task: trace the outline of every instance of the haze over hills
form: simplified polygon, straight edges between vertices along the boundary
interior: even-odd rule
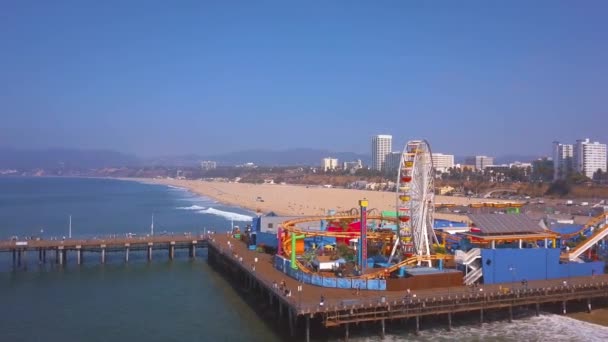
[[[203,155],[193,154],[152,158],[140,158],[134,155],[108,150],[87,150],[60,148],[46,149],[28,149],[0,148],[0,169],[33,169],[37,168],[50,169],[56,168],[75,169],[89,169],[111,167],[166,166],[184,167],[189,166],[198,166],[202,160],[212,160],[223,166],[229,166],[238,165],[250,162],[262,166],[302,166],[319,165],[322,159],[326,157],[338,158],[339,162],[362,160],[365,165],[369,165],[371,159],[369,155],[347,152],[334,152],[324,149],[300,148],[280,150],[271,150],[259,149],[239,151],[228,153]],[[528,162],[536,159],[540,156],[512,155],[496,157],[495,164],[501,164],[516,161]],[[455,161],[463,162],[465,157],[457,156]]]
[[[512,163],[517,161],[522,162],[530,162],[546,156],[538,155],[527,155],[510,154],[506,155],[498,156],[489,155],[487,156],[494,157],[494,164],[499,165]],[[465,159],[472,155],[468,155],[464,156],[455,156],[455,163],[459,163],[461,164],[465,163]]]
[[[359,154],[351,152],[333,152],[323,149],[299,148],[294,149],[276,150],[254,149],[221,154],[202,156],[196,155],[170,156],[151,159],[147,161],[157,165],[166,165],[183,166],[199,164],[201,160],[210,160],[215,161],[220,165],[237,165],[251,162],[257,165],[264,166],[286,166],[309,165],[320,165],[322,158],[328,157],[337,158],[340,163],[346,161],[355,161],[360,158],[364,164],[369,164],[371,159],[369,155]]]
[[[18,149],[17,148],[0,148],[0,168],[7,169],[33,169],[37,168],[50,169],[58,168],[73,169],[89,169],[109,167],[128,166],[134,166],[138,165],[142,162],[135,156],[119,152],[108,150],[86,150],[62,148],[38,149]]]

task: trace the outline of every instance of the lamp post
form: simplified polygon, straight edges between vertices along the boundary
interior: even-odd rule
[[[302,284],[298,285],[297,289],[298,293],[298,308],[302,309],[301,308],[301,297],[302,289],[302,285],[300,285]]]
[[[516,268],[511,264],[508,269],[512,274],[512,282],[515,283],[515,272]]]

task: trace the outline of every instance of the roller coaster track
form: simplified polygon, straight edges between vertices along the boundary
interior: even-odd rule
[[[603,226],[599,227],[593,233],[588,239],[584,241],[567,254],[570,261],[575,261],[583,253],[608,235],[608,224],[604,224]]]
[[[338,216],[310,217],[295,219],[283,222],[281,226],[284,232],[310,237],[317,236],[343,238],[351,238],[354,236],[360,236],[360,232],[340,232],[314,231],[304,230],[296,227],[297,224],[321,220],[331,221],[349,219],[358,219],[359,215],[340,215]],[[444,260],[453,259],[453,255],[439,254],[435,254],[428,256],[413,256],[389,267],[380,269],[376,272],[368,273],[359,276],[345,277],[351,279],[371,279],[388,274],[404,266],[418,264],[425,261],[436,260]],[[375,232],[368,232],[366,236],[370,239],[392,239],[396,237],[395,233]],[[291,234],[283,239],[283,251],[287,254],[291,254]],[[398,218],[390,218],[377,215],[371,215],[366,218],[369,220],[380,220],[398,222]],[[296,264],[299,270],[305,273],[312,274],[311,270],[296,259]]]
[[[584,232],[585,230],[597,225],[601,224],[603,220],[607,220],[603,223],[608,223],[608,217],[608,213],[603,213],[599,215],[594,217],[587,222],[583,227],[575,232],[566,234],[563,234],[555,231],[549,230],[550,231],[558,235],[563,239],[568,239],[576,236]]]

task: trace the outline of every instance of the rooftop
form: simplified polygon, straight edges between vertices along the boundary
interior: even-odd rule
[[[515,234],[538,233],[542,233],[546,232],[540,224],[540,220],[535,220],[525,215],[519,214],[469,214],[468,217],[473,222],[472,226],[480,229],[482,235],[496,235]]]

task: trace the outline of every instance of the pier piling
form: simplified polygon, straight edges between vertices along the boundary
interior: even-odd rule
[[[306,342],[310,342],[310,317],[308,314],[305,318],[305,338]]]
[[[385,319],[381,319],[381,339],[384,339],[385,337]]]
[[[290,334],[291,337],[295,337],[294,321],[293,312],[292,310],[288,310],[288,318],[289,322]]]
[[[169,252],[169,259],[172,260],[174,259],[174,255],[175,243],[173,240],[171,243],[170,241]]]
[[[450,311],[448,314],[448,331],[451,331],[452,329],[452,314]]]
[[[418,335],[419,335],[419,320],[420,316],[417,315],[415,318],[415,334]]]
[[[345,341],[348,341],[349,339],[349,323],[346,323],[345,326]]]
[[[590,313],[591,313],[592,309],[591,304],[591,300],[589,297],[587,300],[587,312]]]
[[[65,254],[64,251],[63,247],[59,247],[56,251],[56,256],[57,262],[59,265],[63,265],[64,263]]]
[[[484,319],[484,313],[483,309],[480,309],[480,325],[483,325]]]
[[[562,311],[564,315],[567,313],[566,306],[566,301],[563,301],[562,304]]]
[[[80,265],[82,264],[83,260],[83,252],[81,248],[77,247],[76,253],[77,255],[77,264]]]
[[[511,306],[513,305],[509,306],[509,323],[512,323],[513,319],[513,306]]]
[[[125,249],[125,262],[128,262],[129,260],[129,246],[127,245]]]
[[[148,261],[151,261],[152,259],[152,243],[149,243],[147,249],[147,257]]]
[[[105,264],[105,249],[106,245],[101,245],[101,263],[104,264]]]

